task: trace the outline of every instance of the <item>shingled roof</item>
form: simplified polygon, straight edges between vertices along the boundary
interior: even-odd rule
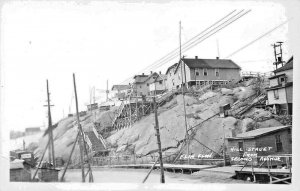
[[[239,66],[231,60],[227,59],[197,59],[199,58],[191,59],[187,59],[185,58],[181,60],[190,68],[218,68],[235,69],[241,69],[240,66]]]
[[[293,69],[293,55],[287,62],[285,65],[273,71],[275,73],[291,69]]]
[[[277,132],[283,130],[288,129],[292,127],[293,126],[289,125],[287,126],[270,127],[268,128],[262,128],[254,130],[239,134],[235,137],[227,138],[228,139],[250,139],[265,135],[270,133]]]

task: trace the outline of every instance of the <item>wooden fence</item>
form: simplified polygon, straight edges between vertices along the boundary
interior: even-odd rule
[[[92,160],[92,165],[95,166],[101,166],[120,165],[141,164],[149,164],[154,163],[158,156],[159,155],[150,155],[139,157],[141,156],[133,155],[120,155],[116,156],[112,156],[98,157],[93,157]],[[164,153],[163,156],[163,162],[166,163],[170,163],[174,160],[176,156],[175,153]]]

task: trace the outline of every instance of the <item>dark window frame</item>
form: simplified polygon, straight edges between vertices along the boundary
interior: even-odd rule
[[[216,77],[219,77],[219,68],[217,68],[216,67],[215,72]]]
[[[238,143],[239,153],[239,157],[242,158],[244,154],[244,142],[243,141],[239,141]],[[242,148],[242,152],[241,150]]]
[[[207,68],[203,68],[203,74],[204,76],[208,76],[208,73]]]
[[[278,89],[274,89],[276,90],[273,90],[274,98],[275,99],[279,99],[279,93]]]
[[[276,148],[276,152],[283,152],[283,145],[281,140],[281,136],[279,135],[275,135],[275,142]]]

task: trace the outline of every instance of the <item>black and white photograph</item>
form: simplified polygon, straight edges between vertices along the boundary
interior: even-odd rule
[[[4,190],[49,190],[53,189],[64,190],[123,190],[145,189],[184,190],[237,190],[269,187],[273,190],[296,190],[297,146],[297,115],[300,111],[296,100],[299,78],[297,51],[300,37],[299,20],[300,1],[256,1],[144,0],[113,0],[27,1],[16,0],[1,2],[0,43],[0,85],[1,165]]]

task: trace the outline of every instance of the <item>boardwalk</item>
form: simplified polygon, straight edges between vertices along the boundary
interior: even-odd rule
[[[164,166],[163,166],[165,171],[173,172],[177,172],[189,174],[193,173],[193,172],[216,167],[215,165],[188,165],[170,164],[164,164]],[[124,168],[143,169],[149,169],[154,165],[152,164],[134,164],[130,165],[118,165],[104,166],[101,168],[108,168],[106,167],[115,168]],[[156,164],[154,168],[155,169],[160,168],[159,164]]]

